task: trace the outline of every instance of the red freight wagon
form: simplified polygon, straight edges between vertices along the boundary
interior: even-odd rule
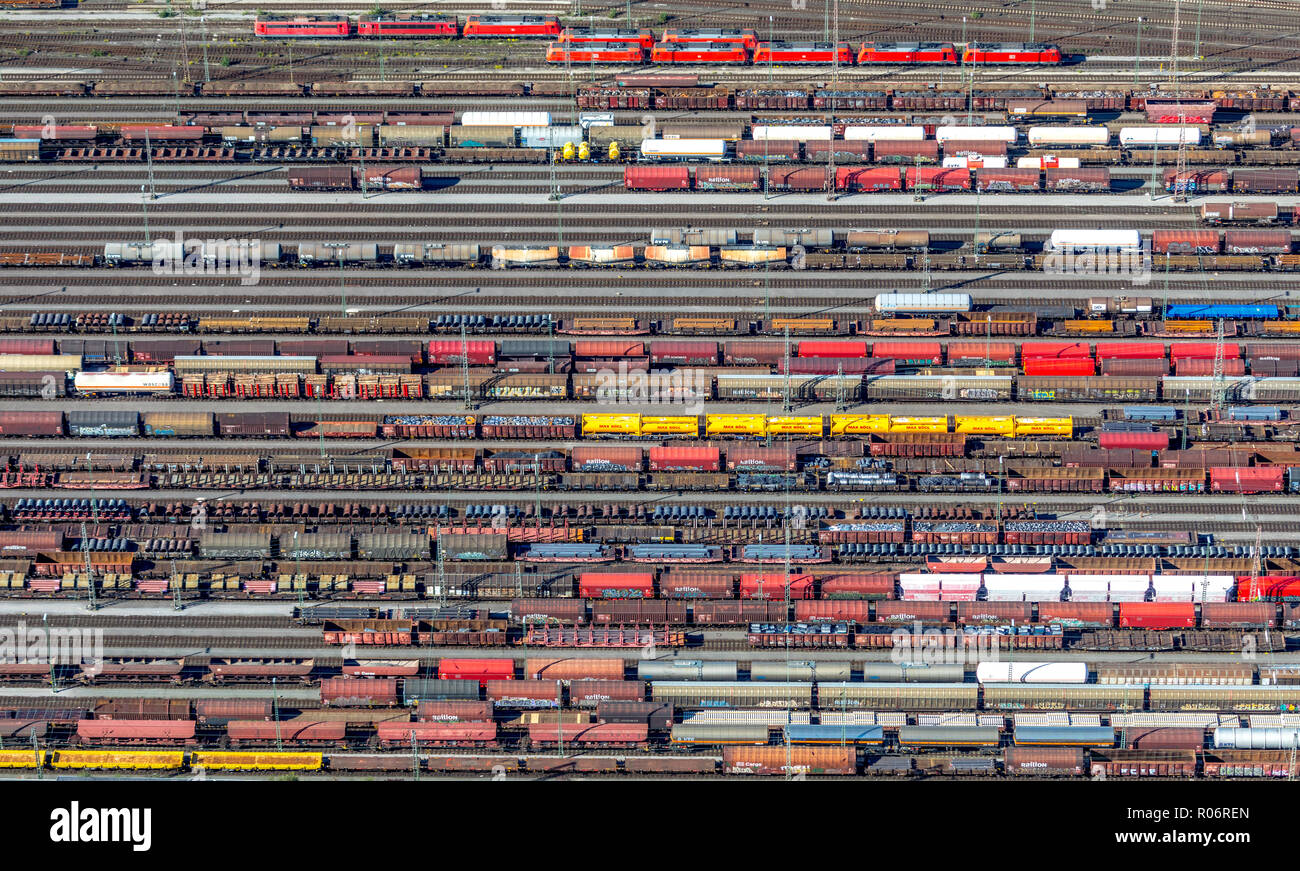
[[[1215,343],[1211,342],[1200,343],[1196,342],[1172,343],[1169,349],[1170,359],[1175,360],[1186,357],[1215,358],[1217,350]],[[1225,358],[1241,357],[1241,350],[1239,345],[1235,343],[1224,343],[1223,350]]]
[[[1205,377],[1214,375],[1215,360],[1197,357],[1187,357],[1177,360],[1175,366],[1175,374],[1181,377],[1200,376]],[[1246,366],[1246,361],[1239,358],[1225,358],[1223,362],[1222,370],[1225,376],[1240,376],[1245,374]]]
[[[151,143],[181,141],[190,142],[201,141],[205,134],[205,128],[190,126],[158,125],[124,125],[120,130],[120,136],[123,141],[137,143],[143,143],[147,138]]]
[[[453,15],[426,13],[400,13],[392,15],[365,15],[358,18],[357,33],[361,36],[390,37],[457,37],[459,33],[458,19]]]
[[[1020,352],[1022,360],[1037,359],[1089,358],[1091,354],[1090,346],[1086,343],[1076,342],[1026,342],[1021,345]]]
[[[1157,432],[1102,432],[1099,436],[1099,446],[1104,449],[1165,450],[1169,448],[1169,434],[1165,431]]]
[[[571,705],[582,707],[594,707],[604,702],[613,701],[645,701],[646,684],[642,680],[573,680],[569,685],[569,699]]]
[[[756,49],[758,43],[756,31],[747,29],[714,29],[665,29],[663,36],[662,43],[741,43],[751,52]]]
[[[653,364],[670,365],[704,365],[711,366],[718,365],[719,350],[717,342],[697,341],[657,341],[649,343],[650,360]]]
[[[40,139],[62,141],[76,140],[83,141],[96,139],[98,132],[96,126],[86,125],[15,125],[13,129],[13,137],[17,139]]]
[[[1235,602],[1202,602],[1201,607],[1201,627],[1206,629],[1217,628],[1274,628],[1277,624],[1277,609],[1269,602],[1237,601]]]
[[[748,63],[750,51],[743,43],[692,43],[660,42],[653,47],[651,54],[651,63],[730,63],[743,64]]]
[[[1113,605],[1105,602],[1038,602],[1039,622],[1046,624],[1057,624],[1067,628],[1105,628],[1113,626]]]
[[[868,191],[903,190],[902,176],[898,168],[888,167],[850,167],[836,167],[836,190],[847,191]]]
[[[574,471],[608,471],[613,472],[640,471],[642,467],[642,447],[604,446],[574,446],[570,456],[571,466]]]
[[[934,42],[863,42],[860,47],[857,57],[857,64],[896,64],[900,63],[907,64],[923,63],[928,64],[954,64],[958,62],[956,49],[952,43]]]
[[[944,156],[949,157],[956,156],[979,157],[1006,157],[1008,150],[1006,141],[981,139],[949,139],[941,144]]]
[[[939,159],[939,144],[934,140],[909,141],[905,140],[879,140],[871,144],[875,162],[880,163],[907,164],[913,165],[918,159],[924,163],[937,163]]]
[[[1237,598],[1242,601],[1300,600],[1300,576],[1238,576],[1237,581]]]
[[[772,167],[768,173],[769,187],[773,190],[822,191],[826,189],[828,170],[823,167]]]
[[[788,582],[791,599],[807,599],[813,596],[813,576],[808,574],[793,574],[787,579],[780,575],[770,574],[741,574],[740,579],[740,597],[744,599],[783,599],[785,595],[785,586]]]
[[[458,679],[463,680],[478,680],[481,686],[492,680],[514,680],[514,663],[512,659],[500,658],[475,659],[471,658],[446,658],[439,661],[438,668],[438,678],[444,680]]]
[[[822,579],[820,586],[820,595],[822,599],[863,599],[894,598],[896,578],[893,574],[845,574]]]
[[[327,678],[321,680],[321,700],[327,706],[366,707],[396,706],[398,699],[398,679],[340,678]]]
[[[1040,190],[1040,170],[1015,168],[995,169],[981,167],[974,170],[977,190],[988,192],[1012,192],[1035,191]]]
[[[632,747],[645,745],[648,738],[648,724],[623,723],[573,724],[542,723],[529,725],[529,742],[535,745],[551,745],[561,743],[568,745],[590,745]]]
[[[1045,163],[1044,172],[1044,190],[1056,192],[1108,192],[1111,187],[1110,169],[1103,167],[1081,167],[1069,169],[1055,167],[1046,162],[1051,158],[1043,158]]]
[[[19,411],[9,412],[0,412],[0,435],[19,436],[63,436],[63,412]]]
[[[735,597],[735,581],[733,575],[725,575],[688,572],[672,572],[665,575],[660,582],[660,593],[665,598],[720,599],[730,599]]]
[[[494,706],[490,701],[456,700],[440,701],[420,700],[416,712],[416,720],[423,722],[492,722]]]
[[[353,663],[345,663],[341,668],[342,674],[352,677],[382,677],[386,678],[407,677],[414,677],[419,674],[421,667],[419,660],[364,660]]]
[[[951,603],[947,601],[897,601],[889,600],[875,602],[875,622],[886,623],[901,623],[910,624],[917,620],[928,623],[951,623]]]
[[[797,467],[797,457],[793,447],[785,446],[737,445],[727,447],[726,460],[727,470],[773,472],[794,472]]]
[[[645,190],[661,192],[671,190],[688,190],[691,186],[690,172],[688,167],[666,166],[629,166],[624,168],[624,187],[628,190]]]
[[[1169,362],[1164,359],[1134,359],[1108,358],[1099,360],[1100,374],[1105,376],[1126,377],[1147,377],[1168,375],[1170,371]]]
[[[563,30],[556,16],[539,16],[533,15],[513,16],[475,15],[467,16],[462,35],[467,38],[533,37],[558,38]]]
[[[1155,230],[1152,234],[1152,249],[1155,254],[1217,254],[1220,249],[1220,233],[1215,230]]]
[[[582,573],[579,577],[579,598],[650,598],[654,597],[653,575],[646,573]]]
[[[1101,359],[1163,359],[1165,355],[1165,345],[1158,343],[1126,343],[1115,342],[1111,343],[1097,343],[1096,348],[1096,358]],[[1086,345],[1081,346],[1086,349]]]
[[[1196,627],[1195,603],[1123,602],[1119,605],[1119,627],[1124,628],[1135,628],[1163,630]]]
[[[342,745],[346,739],[347,721],[312,721],[282,720],[277,722],[259,720],[255,721],[229,721],[226,725],[226,733],[233,748],[245,743],[268,744],[282,742],[302,744],[333,744]]]
[[[905,168],[906,189],[917,191],[937,191],[968,190],[972,189],[972,179],[970,171],[964,168],[922,167],[911,166]]]
[[[1210,469],[1210,488],[1212,492],[1253,493],[1282,492],[1284,488],[1284,474],[1287,467],[1281,466],[1269,467],[1215,467]]]
[[[1130,726],[1126,731],[1129,748],[1145,750],[1163,750],[1200,749],[1205,746],[1206,732],[1204,728],[1174,727],[1144,727]]]
[[[1012,43],[972,42],[963,51],[962,64],[1059,64],[1063,61],[1061,53],[1057,45],[1041,43]]]
[[[611,681],[623,681],[626,669],[625,661],[620,658],[531,658],[526,659],[524,675],[530,679],[538,679],[570,681],[594,680]]]
[[[969,341],[965,342],[949,342],[947,346],[947,354],[949,365],[971,364],[980,365],[985,361],[1007,363],[1014,363],[1016,356],[1016,345],[1010,342],[990,342]]]
[[[720,453],[718,448],[700,447],[650,447],[649,452],[649,468],[651,472],[692,471],[716,472],[720,470]]]
[[[837,46],[829,42],[803,42],[759,41],[754,51],[753,61],[755,65],[770,63],[807,64],[832,64],[836,62],[846,65],[851,65],[853,61],[853,54],[848,43],[841,43]]]
[[[255,35],[263,37],[347,38],[352,34],[351,22],[345,15],[292,16],[259,15],[255,21]]]
[[[802,341],[797,344],[797,356],[805,358],[868,358],[868,347],[866,342],[842,341]]]
[[[881,358],[892,359],[912,365],[941,365],[943,361],[943,349],[941,344],[936,342],[874,342],[870,353],[873,358]]]
[[[798,357],[790,359],[790,374],[836,375],[860,375],[867,374],[878,376],[895,374],[896,361],[892,359],[885,359],[833,357]],[[785,374],[785,360],[777,362],[777,374]]]
[[[140,720],[118,719],[83,719],[77,721],[77,736],[84,744],[127,744],[170,745],[194,743],[196,724],[194,720]]]
[[[1095,362],[1090,358],[1068,358],[1064,359],[1030,358],[1023,361],[1023,371],[1026,376],[1091,376],[1095,374]]]
[[[1224,235],[1224,253],[1248,255],[1255,254],[1286,254],[1291,252],[1291,232],[1285,229],[1277,230],[1262,229],[1260,230],[1225,230]]]
[[[957,623],[965,625],[1024,625],[1032,622],[1032,605],[1028,602],[1011,602],[963,601],[957,603]]]
[[[491,341],[476,340],[463,342],[456,340],[435,340],[428,343],[428,359],[431,364],[456,365],[467,362],[471,365],[490,365],[495,363],[495,343]]]
[[[842,621],[860,623],[870,622],[870,601],[845,599],[843,600],[807,600],[795,602],[795,620],[803,622],[828,621]]]
[[[558,708],[561,703],[561,686],[558,680],[525,678],[521,680],[490,680],[484,685],[485,697],[493,702],[497,708]]]
[[[396,722],[388,721],[374,724],[381,748],[411,747],[413,737],[417,745],[436,746],[482,746],[495,744],[497,737],[497,725],[493,722],[448,723],[444,722]]]
[[[578,358],[599,358],[642,357],[646,354],[644,342],[621,339],[604,340],[578,340],[574,346],[574,356]]]

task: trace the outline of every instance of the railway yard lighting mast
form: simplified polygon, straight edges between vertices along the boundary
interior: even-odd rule
[[[835,97],[838,86],[839,58],[838,49],[839,25],[838,12],[838,0],[834,0],[833,20],[832,61],[832,75],[831,86],[828,96],[828,111],[827,122],[830,133],[828,144],[827,200],[833,202],[836,198],[836,171],[835,164],[834,131]]]
[[[1179,101],[1178,145],[1175,172],[1173,180],[1173,190],[1175,202],[1187,202],[1187,183],[1185,177],[1188,156],[1187,152],[1186,117],[1185,103]],[[1179,44],[1181,19],[1181,0],[1175,0],[1172,27],[1170,57],[1170,83],[1174,93],[1178,93],[1177,88],[1180,72]]]
[[[1134,59],[1133,88],[1137,89],[1139,81],[1141,53],[1142,26],[1144,19],[1140,15],[1137,19],[1136,47]]]
[[[210,81],[210,73],[208,53],[208,37],[206,33],[206,18],[201,16],[201,26],[203,54],[204,76],[205,83]]]

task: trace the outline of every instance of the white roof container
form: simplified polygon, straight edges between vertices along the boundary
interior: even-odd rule
[[[980,156],[976,157],[964,156],[945,156],[941,165],[946,168],[978,168],[1001,169],[1007,168],[1008,158],[1001,156]]]
[[[1067,251],[1091,250],[1101,248],[1128,251],[1137,251],[1141,249],[1142,239],[1138,230],[1053,230],[1046,246],[1046,250]]]
[[[941,126],[936,129],[935,139],[941,143],[952,140],[965,141],[1002,141],[1013,145],[1017,140],[1017,131],[1015,127],[1007,126]]]
[[[979,662],[976,668],[976,678],[979,683],[1039,683],[1082,684],[1088,681],[1088,665],[1083,662],[1009,662]]]
[[[1151,579],[1151,585],[1154,590],[1154,601],[1161,602],[1186,602],[1195,601],[1195,589],[1190,576],[1172,575],[1154,575]]]
[[[1195,126],[1162,125],[1146,127],[1129,127],[1121,128],[1119,135],[1120,144],[1125,146],[1142,145],[1178,146],[1184,140],[1188,146],[1198,146],[1201,141],[1201,133],[1199,128]]]
[[[1027,141],[1030,146],[1051,145],[1104,146],[1110,143],[1110,131],[1105,125],[1042,125],[1030,127],[1027,132]]]
[[[173,376],[171,372],[163,371],[150,372],[77,372],[74,378],[74,385],[77,390],[83,392],[170,392],[173,387]]]
[[[1053,574],[1019,574],[987,573],[982,576],[983,585],[989,601],[1059,601],[1064,587],[1064,576]]]
[[[856,125],[849,125],[845,127],[843,138],[847,140],[876,141],[920,141],[925,139],[925,130],[923,126],[898,125],[872,126]]]
[[[464,111],[461,116],[460,124],[464,126],[542,127],[551,126],[551,116],[549,112],[527,111]]]
[[[1040,157],[1021,157],[1017,159],[1016,168],[1032,168],[1043,169],[1047,168],[1076,169],[1082,165],[1078,157],[1068,157],[1042,156]]]
[[[783,125],[779,126],[753,126],[752,131],[752,140],[789,141],[830,141],[832,137],[832,127],[823,125]]]
[[[726,141],[721,139],[676,139],[672,140],[654,139],[645,139],[641,145],[641,155],[643,159],[653,159],[662,157],[675,158],[699,158],[713,160],[723,160],[726,155]]]
[[[553,126],[549,127],[520,127],[520,142],[522,147],[529,148],[561,148],[568,143],[576,145],[584,140],[584,129],[579,126]]]
[[[1068,582],[1070,593],[1070,600],[1077,602],[1103,602],[1108,601],[1110,576],[1104,575],[1069,575]]]
[[[972,305],[972,297],[968,294],[929,294],[883,293],[876,296],[874,301],[875,309],[879,312],[886,313],[916,312],[969,312]]]

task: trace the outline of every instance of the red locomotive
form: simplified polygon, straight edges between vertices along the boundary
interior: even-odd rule
[[[454,15],[422,13],[413,14],[364,16],[358,18],[357,31],[358,36],[381,37],[459,37],[459,21]]]
[[[742,43],[751,54],[757,46],[757,31],[745,29],[714,29],[666,29],[662,41],[666,43]]]
[[[533,15],[517,16],[470,15],[466,19],[462,35],[467,38],[537,37],[555,39],[561,35],[561,24],[556,16],[539,16]]]
[[[353,34],[350,19],[341,15],[296,16],[284,16],[269,15],[257,17],[255,21],[255,36],[281,38],[287,37],[302,38],[347,38]]]
[[[730,64],[745,64],[749,62],[750,54],[744,43],[739,42],[723,43],[682,43],[662,42],[655,45],[651,54],[651,63],[676,64],[709,63]]]
[[[949,64],[956,65],[958,61],[957,51],[952,43],[930,42],[867,42],[861,44],[857,59],[857,64]]]
[[[638,44],[587,42],[573,44],[560,42],[555,42],[548,45],[547,58],[548,63],[604,63],[639,64],[645,60],[645,50]]]
[[[640,30],[609,28],[582,28],[568,27],[561,33],[560,42],[571,43],[637,44],[646,52],[651,51],[655,42],[653,33],[647,29]]]
[[[1041,43],[997,43],[973,42],[968,45],[963,53],[962,62],[968,64],[1062,64],[1062,57],[1059,49],[1056,45]]]

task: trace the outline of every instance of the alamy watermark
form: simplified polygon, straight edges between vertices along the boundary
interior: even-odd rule
[[[217,239],[186,239],[181,231],[176,230],[173,241],[155,241],[152,246],[152,271],[157,276],[195,276],[224,275],[239,276],[241,285],[250,286],[261,282],[262,244],[260,240],[241,238]]]
[[[99,628],[90,629],[65,627],[30,627],[24,620],[12,625],[0,625],[0,664],[38,664],[53,667],[62,665],[79,666],[84,674],[94,676],[102,672],[104,660],[103,630]]]
[[[957,632],[949,629],[924,628],[920,620],[915,620],[910,628],[900,627],[892,632],[891,662],[908,667],[922,667],[940,665],[977,665],[982,662],[1000,662],[1000,646],[996,635]]]
[[[1101,246],[1082,249],[1058,249],[1047,252],[1043,262],[1044,274],[1126,277],[1131,285],[1147,285],[1152,279],[1152,261],[1150,240],[1144,240],[1139,247],[1115,246]]]
[[[685,368],[656,372],[629,368],[626,362],[619,362],[617,369],[607,368],[596,371],[595,402],[601,405],[665,405],[678,406],[685,415],[698,415],[703,413],[705,400],[709,393],[711,384],[708,373],[700,369]]]

